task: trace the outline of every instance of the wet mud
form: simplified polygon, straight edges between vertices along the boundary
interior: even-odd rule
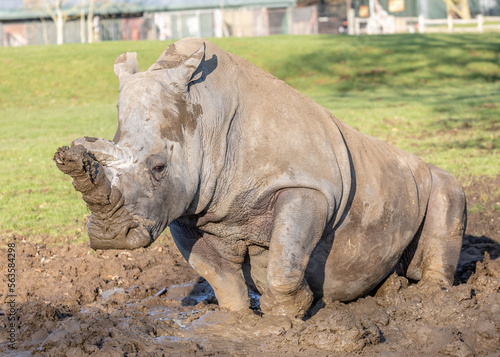
[[[272,355],[301,356],[422,356],[500,356],[500,205],[498,197],[482,198],[481,193],[493,191],[500,183],[499,178],[473,180],[466,189],[470,207],[480,201],[483,209],[469,212],[469,224],[453,286],[446,289],[437,286],[417,284],[395,275],[389,277],[381,287],[368,296],[349,303],[322,300],[317,302],[303,320],[293,320],[283,317],[260,316],[258,308],[259,295],[251,293],[253,310],[238,314],[220,310],[211,287],[188,266],[168,235],[148,248],[131,251],[111,250],[91,250],[88,244],[57,246],[48,239],[42,244],[30,243],[31,237],[16,237],[17,298],[16,349],[8,349],[7,290],[7,252],[2,248],[0,294],[2,305],[0,320],[0,354],[8,356],[211,356],[215,355],[234,356]]]

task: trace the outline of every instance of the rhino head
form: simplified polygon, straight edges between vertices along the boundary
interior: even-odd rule
[[[115,60],[114,70],[120,82],[120,91],[118,103],[118,128],[113,141],[98,138],[84,137],[73,141],[70,147],[59,148],[54,156],[57,167],[64,173],[72,176],[75,189],[80,191],[91,213],[87,229],[92,249],[133,249],[150,245],[172,221],[188,210],[195,200],[200,182],[199,176],[201,161],[198,154],[200,142],[197,120],[203,110],[190,99],[189,86],[195,79],[197,71],[204,56],[205,49],[204,45],[190,56],[179,55],[173,46],[168,49],[148,71],[139,72],[135,53],[124,53]]]

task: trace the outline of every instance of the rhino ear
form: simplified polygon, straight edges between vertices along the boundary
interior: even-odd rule
[[[172,68],[167,69],[166,73],[170,80],[171,84],[175,85],[182,89],[187,90],[188,84],[193,81],[197,79],[198,76],[195,76],[195,74],[199,68],[202,61],[205,55],[205,43],[196,51],[176,66]]]
[[[118,56],[114,64],[114,72],[117,77],[121,80],[135,73],[139,72],[138,64],[137,59],[137,53],[133,52],[127,52]]]

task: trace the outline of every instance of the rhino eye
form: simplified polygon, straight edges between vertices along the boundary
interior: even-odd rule
[[[165,165],[160,163],[161,164],[157,164],[151,169],[152,173],[153,176],[156,181],[160,181],[163,176],[164,176],[165,169]]]
[[[161,173],[165,168],[166,167],[162,164],[157,164],[159,165],[156,165],[153,169],[154,172]]]

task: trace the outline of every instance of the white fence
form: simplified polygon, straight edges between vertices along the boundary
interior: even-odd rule
[[[416,33],[414,32],[427,33],[458,33],[475,32],[479,33],[488,32],[500,32],[500,17],[495,17],[479,15],[474,19],[467,20],[461,19],[454,19],[450,17],[446,19],[426,19],[422,16],[418,17],[401,17],[387,16],[383,18],[374,17],[364,18],[358,18],[354,16],[354,10],[348,12],[348,33],[352,35],[371,34]]]
[[[475,32],[482,33],[485,31],[500,31],[500,17],[486,17],[482,15],[478,15],[475,19],[454,19],[450,16],[446,19],[425,19],[421,15],[418,20],[418,29],[420,33],[427,33],[446,32],[451,33],[458,32],[462,33],[467,32]]]

